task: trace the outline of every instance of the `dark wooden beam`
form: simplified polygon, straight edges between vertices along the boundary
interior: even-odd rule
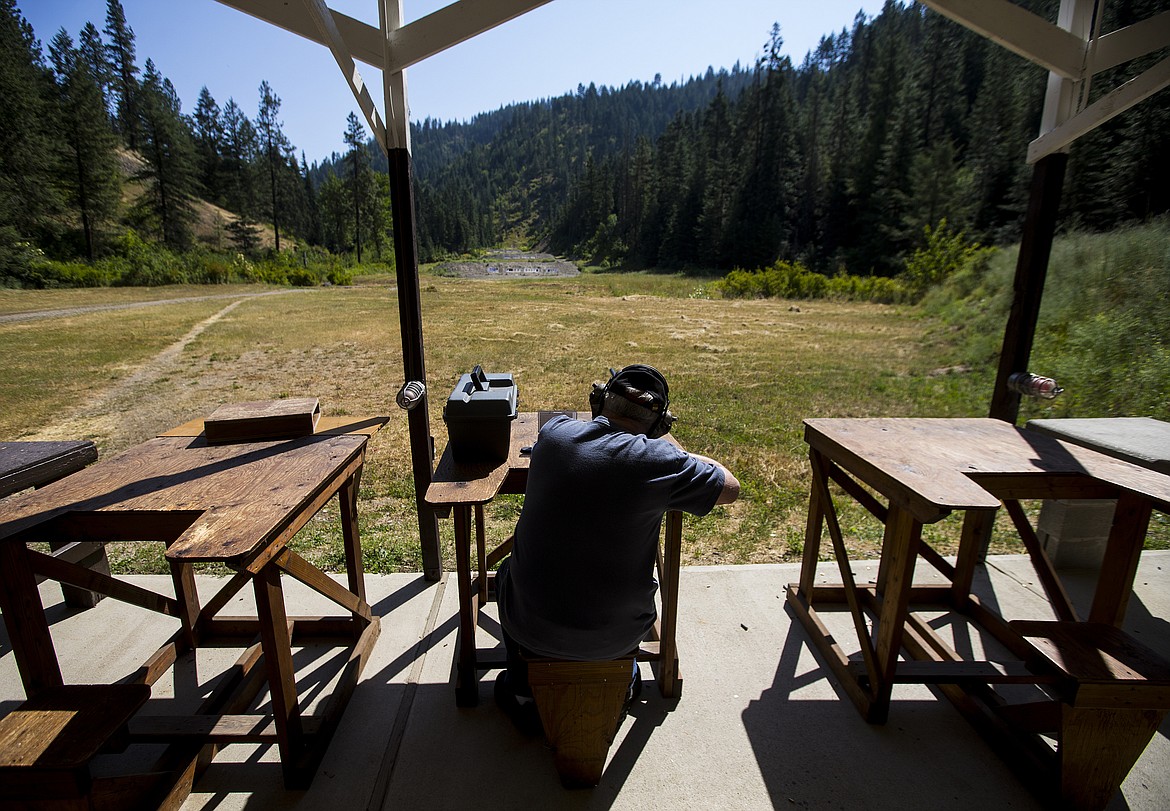
[[[1034,167],[1030,195],[1013,286],[1013,300],[1005,332],[994,390],[992,394],[989,416],[1014,424],[1018,418],[1020,394],[1008,390],[1007,383],[1011,373],[1027,371],[1036,330],[1049,259],[1055,231],[1062,189],[1068,157],[1066,153],[1054,153],[1038,161]]]
[[[406,381],[426,382],[416,237],[412,158],[407,148],[389,148],[388,152],[397,282],[404,377]],[[424,392],[421,404],[407,412],[408,425],[424,575],[429,582],[438,580],[442,573],[437,516],[424,499],[431,480],[434,466],[433,438],[430,433],[427,396]]]

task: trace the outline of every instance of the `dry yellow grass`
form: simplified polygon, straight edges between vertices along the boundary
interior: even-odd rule
[[[443,402],[459,374],[475,366],[516,375],[521,409],[586,408],[588,387],[611,367],[646,361],[665,371],[671,383],[672,409],[680,418],[674,433],[684,446],[723,460],[744,482],[743,499],[705,518],[688,520],[686,563],[753,563],[798,559],[801,550],[808,475],[800,420],[812,416],[981,415],[990,383],[964,375],[931,375],[937,352],[924,338],[926,326],[914,312],[886,306],[827,302],[741,301],[694,298],[697,282],[676,277],[584,276],[572,279],[482,281],[423,277],[422,299],[432,430],[440,453],[447,439],[441,416]],[[9,359],[0,387],[0,438],[93,438],[107,456],[226,402],[292,396],[317,396],[327,414],[386,413],[391,421],[372,443],[362,489],[362,528],[368,568],[373,571],[420,569],[405,416],[392,402],[402,376],[396,293],[390,278],[355,286],[254,297],[257,288],[232,289],[236,297],[0,325],[0,336]],[[326,514],[297,538],[298,549],[322,565],[341,566],[332,515]],[[873,556],[880,546],[880,529],[868,517],[847,509],[841,518],[857,554]],[[63,308],[96,301],[87,291],[52,291],[29,297],[30,309]],[[114,559],[121,568],[152,570],[162,565],[158,551],[118,548]],[[489,532],[506,533],[516,518],[519,500],[501,498],[489,511]],[[0,307],[11,312],[23,294],[4,294]],[[102,295],[142,300],[142,291],[106,291]],[[953,540],[951,529],[935,532],[945,550]],[[446,557],[451,564],[450,527],[443,524]],[[172,292],[162,288],[152,298],[171,298]]]

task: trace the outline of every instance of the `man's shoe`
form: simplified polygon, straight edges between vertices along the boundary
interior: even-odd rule
[[[494,697],[498,706],[512,722],[515,727],[522,733],[529,736],[536,736],[542,734],[543,730],[535,701],[530,697],[519,698],[512,689],[508,677],[507,671],[503,670],[497,676],[494,687]]]

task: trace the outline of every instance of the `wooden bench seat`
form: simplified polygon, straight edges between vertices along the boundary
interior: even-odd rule
[[[87,809],[92,807],[92,776],[88,767],[94,756],[104,751],[120,751],[126,747],[128,721],[149,698],[150,688],[143,684],[118,684],[114,685],[69,685],[51,688],[24,702],[14,711],[0,720],[0,808],[32,808]]]
[[[568,788],[596,786],[600,781],[608,752],[622,717],[622,711],[630,684],[635,660],[631,656],[613,660],[596,662],[532,659],[528,662],[529,682],[546,737],[555,750],[556,768],[563,784]]]
[[[1072,808],[1103,809],[1153,737],[1170,708],[1170,663],[1119,628],[1105,623],[1058,621],[1011,621],[1010,626],[1022,635],[1036,653],[1028,662],[1033,668],[1055,670],[1059,679],[1055,686],[1060,702],[1057,754],[1061,797]]]

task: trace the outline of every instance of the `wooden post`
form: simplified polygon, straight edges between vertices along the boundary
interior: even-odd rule
[[[1014,424],[1018,417],[1020,395],[1007,389],[1007,383],[1011,373],[1027,371],[1036,329],[1048,264],[1055,232],[1058,210],[1068,157],[1066,153],[1055,153],[1039,160],[1034,168],[1029,205],[1023,231],[1013,286],[1013,300],[1005,332],[995,385],[992,395],[989,416]]]
[[[388,151],[398,297],[404,372],[405,380],[426,382],[414,212],[412,157],[407,148],[393,148]],[[424,393],[421,403],[407,413],[424,575],[427,580],[437,581],[442,574],[437,517],[424,499],[434,470],[433,443],[429,427],[428,396]]]
[[[386,68],[392,63],[391,35],[404,25],[402,0],[380,0],[378,5],[380,30],[385,50],[383,56],[383,86],[385,109],[385,124],[382,144],[387,154],[403,361],[404,380],[426,383],[425,361],[418,268],[412,162],[405,71]],[[442,574],[437,515],[424,499],[434,471],[434,445],[429,426],[428,395],[424,389],[420,404],[407,412],[412,464],[424,576],[427,581],[438,581]]]

